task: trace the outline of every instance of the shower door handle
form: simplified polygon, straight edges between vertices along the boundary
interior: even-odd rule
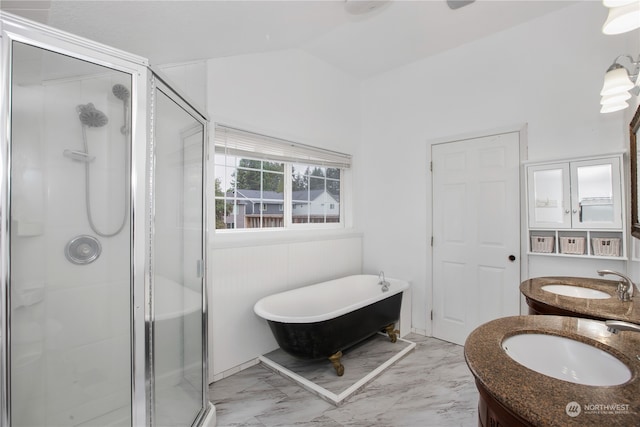
[[[203,259],[199,259],[198,261],[197,259],[197,265],[196,267],[197,271],[196,273],[198,278],[203,278],[204,276],[204,272],[205,268],[204,261]]]

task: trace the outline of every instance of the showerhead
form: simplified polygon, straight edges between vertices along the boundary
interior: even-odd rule
[[[121,100],[126,102],[129,98],[130,96],[130,92],[128,88],[121,84],[115,84],[112,88],[112,92],[114,96]]]
[[[108,123],[108,119],[106,115],[102,112],[96,109],[92,103],[89,103],[85,105],[78,105],[76,109],[78,113],[81,123],[86,126],[91,127],[102,127]]]

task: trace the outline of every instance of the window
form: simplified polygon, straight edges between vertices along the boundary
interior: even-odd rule
[[[215,131],[215,193],[216,229],[275,229],[300,227],[304,224],[311,224],[315,227],[339,226],[343,224],[342,184],[345,172],[350,166],[351,157],[347,155],[248,132],[216,124]]]
[[[267,204],[263,203],[254,203],[254,212],[258,212],[259,211],[263,212],[267,211]]]
[[[303,164],[293,164],[291,177],[292,211],[292,223],[340,223],[340,211],[334,207],[340,203],[340,169]],[[333,209],[328,207],[333,205]]]
[[[271,162],[234,156],[215,155],[216,229],[243,229],[247,228],[284,227],[284,217],[277,207],[284,205],[284,175],[285,165],[281,162]]]

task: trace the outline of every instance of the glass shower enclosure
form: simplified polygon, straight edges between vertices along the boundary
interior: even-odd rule
[[[0,426],[194,426],[215,424],[215,410],[207,397],[206,232],[205,170],[207,130],[207,119],[150,67],[145,59],[2,12],[2,60],[0,160],[0,291],[1,301]]]

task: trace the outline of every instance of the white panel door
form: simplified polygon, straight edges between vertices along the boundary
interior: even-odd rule
[[[433,204],[433,336],[462,345],[470,332],[483,323],[496,318],[519,314],[520,253],[519,162],[519,134],[516,132],[432,145]]]

